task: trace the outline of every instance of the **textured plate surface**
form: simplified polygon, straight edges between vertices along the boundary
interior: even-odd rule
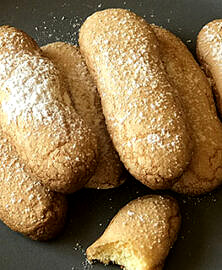
[[[23,0],[0,0],[0,25],[9,24],[22,29],[33,37],[41,45],[56,41],[64,41],[76,43],[79,28],[85,18],[97,10],[112,7],[120,7],[130,9],[142,16],[149,22],[164,26],[180,37],[194,53],[196,36],[202,26],[211,20],[222,17],[222,0],[145,0],[141,1],[129,0],[104,0],[100,1],[86,0],[53,0],[45,1]],[[67,224],[64,230],[57,239],[47,242],[35,242],[9,230],[4,224],[0,222],[0,270],[7,270],[82,270],[120,269],[116,266],[111,265],[106,267],[100,264],[90,265],[86,262],[84,251],[101,234],[112,217],[119,209],[129,201],[139,196],[152,193],[153,192],[129,176],[128,181],[119,188],[112,190],[82,190],[69,197],[69,214]],[[183,218],[182,228],[178,239],[166,261],[164,270],[222,270],[221,246],[222,240],[222,189],[220,188],[210,194],[196,198],[190,198],[172,193],[179,201]]]

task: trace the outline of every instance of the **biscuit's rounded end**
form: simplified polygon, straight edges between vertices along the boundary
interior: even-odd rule
[[[43,217],[41,222],[32,230],[25,233],[27,236],[34,240],[46,241],[55,237],[60,233],[65,224],[67,212],[67,201],[65,197],[63,195],[55,193],[52,198],[51,204],[47,210],[43,213],[42,212]]]
[[[51,190],[62,193],[72,193],[78,190],[84,186],[88,181],[95,171],[97,166],[97,143],[96,138],[93,133],[88,130],[88,134],[85,133],[86,137],[81,139],[83,141],[76,141],[76,144],[71,143],[67,143],[54,151],[50,155],[50,156],[43,165],[45,168],[42,167],[39,171],[40,173],[43,172],[41,179],[42,183],[46,185]],[[44,176],[47,169],[51,178],[45,180]],[[83,142],[84,148],[82,145]],[[87,134],[89,137],[87,138]]]
[[[168,196],[148,195],[134,200],[121,209],[112,220],[102,236],[87,249],[87,257],[89,261],[98,260],[105,264],[112,262],[122,266],[128,270],[145,270],[162,269],[165,259],[177,236],[178,231],[180,227],[181,219],[179,208],[177,202],[172,198]]]
[[[58,193],[54,193],[50,191],[41,184],[32,179],[21,169],[20,174],[18,173],[13,177],[16,181],[9,184],[1,185],[2,198],[0,200],[0,217],[5,224],[11,229],[24,235],[29,237],[34,240],[47,240],[53,238],[59,234],[65,224],[67,212],[67,201],[64,195]],[[17,172],[12,170],[12,173]],[[23,178],[19,177],[23,175]]]
[[[18,48],[25,47],[26,50],[29,51],[33,52],[33,50],[36,50],[38,53],[40,50],[37,44],[34,39],[27,35],[24,31],[16,29],[17,28],[8,25],[4,25],[0,27],[0,37],[1,49],[4,50],[9,50],[7,49],[11,47],[10,46],[12,43],[11,50],[12,48],[12,51],[14,46]],[[4,41],[4,36],[6,32],[8,36],[12,35],[13,37],[14,38],[10,40],[9,38],[7,42]],[[3,37],[2,39],[1,41],[1,37]]]

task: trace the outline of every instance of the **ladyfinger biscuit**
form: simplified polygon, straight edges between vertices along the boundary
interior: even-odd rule
[[[47,58],[43,56],[41,51],[33,40],[25,33],[12,27],[6,26],[0,27],[0,64],[0,123],[4,132],[10,141],[16,148],[18,154],[30,169],[33,174],[52,190],[60,192],[69,193],[73,192],[83,186],[94,171],[96,166],[96,160],[97,145],[95,136],[88,127],[83,119],[75,112],[73,108],[65,104],[64,95],[60,93],[66,91],[61,89],[65,85],[59,72],[53,63]]]
[[[0,190],[1,194],[0,199],[0,219],[13,230],[21,233],[35,240],[46,240],[55,236],[60,231],[64,224],[67,210],[67,203],[64,195],[51,192],[32,176],[31,175],[26,165],[19,159],[15,149],[4,136],[0,129],[0,161],[1,165],[0,170]]]
[[[87,257],[89,261],[98,260],[106,264],[112,262],[122,266],[125,270],[161,270],[165,259],[177,236],[178,231],[180,227],[181,220],[179,208],[176,201],[172,198],[167,196],[149,195],[150,196],[145,196],[132,201],[120,210],[110,223],[102,236],[91,245],[87,250]]]
[[[84,56],[89,69],[96,81],[107,125],[110,135],[123,163],[133,176],[149,187],[154,189],[170,187],[182,173],[190,161],[191,155],[191,142],[185,117],[177,92],[169,82],[159,55],[158,43],[151,27],[141,18],[129,11],[121,9],[110,9],[98,12],[88,18],[81,27],[79,39],[80,49]]]
[[[172,188],[174,190],[178,192],[191,194],[195,195],[211,191],[212,190],[222,183],[222,126],[217,116],[213,99],[210,86],[204,74],[185,45],[178,38],[168,31],[157,26],[152,26],[155,33],[159,41],[160,46],[161,58],[171,83],[178,89],[187,116],[192,130],[192,139],[194,143],[194,150],[192,159],[187,169]]]
[[[99,95],[94,82],[81,55],[78,47],[62,42],[58,42],[49,44],[41,48],[45,56],[49,58],[59,68],[61,73],[63,73],[65,78],[67,79],[71,96],[76,112],[86,121],[88,125],[97,136],[98,148],[98,164],[95,173],[84,187],[103,189],[116,187],[124,182],[123,174],[124,170],[123,166],[119,159],[119,157],[113,146],[112,142],[107,130],[103,114]]]
[[[222,56],[221,52],[222,44],[222,19],[212,21],[203,27],[198,35],[196,48],[197,52],[197,56],[205,72],[208,77],[214,91],[215,98],[218,111],[222,118],[222,78],[221,80],[222,68],[221,64],[222,62]]]

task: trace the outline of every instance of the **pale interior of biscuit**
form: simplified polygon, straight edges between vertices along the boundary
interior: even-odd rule
[[[112,242],[104,245],[98,246],[96,247],[96,251],[94,255],[91,257],[94,257],[99,261],[105,264],[109,264],[111,262],[118,265],[123,266],[125,269],[130,270],[150,270],[155,268],[150,268],[150,266],[148,266],[147,262],[140,258],[136,251],[133,248],[130,244],[125,242],[118,241],[116,242]]]

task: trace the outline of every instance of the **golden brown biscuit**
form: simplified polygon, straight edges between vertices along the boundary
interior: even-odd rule
[[[64,224],[67,210],[67,203],[64,195],[51,192],[32,176],[24,163],[19,159],[15,149],[4,136],[0,129],[0,161],[1,165],[0,170],[0,190],[1,194],[0,199],[0,219],[13,230],[28,236],[35,240],[46,240],[55,236],[60,231]]]
[[[114,148],[106,127],[99,96],[94,82],[88,71],[87,67],[83,58],[81,55],[78,47],[62,42],[58,42],[49,44],[41,48],[45,56],[55,63],[63,75],[67,79],[71,96],[76,112],[86,121],[88,125],[97,136],[98,148],[98,164],[95,172],[85,187],[103,189],[116,187],[123,183],[125,179],[123,176],[124,169],[117,153]]]
[[[165,259],[177,236],[181,221],[180,212],[177,203],[174,199],[167,196],[149,195],[132,201],[120,210],[112,220],[107,228],[101,237],[87,249],[87,257],[89,261],[98,260],[106,264],[113,262],[122,266],[127,270],[161,270]]]
[[[121,9],[108,9],[94,14],[86,20],[80,30],[79,42],[81,51],[85,57],[87,65],[95,80],[100,94],[103,110],[110,135],[123,163],[134,177],[153,189],[170,187],[182,173],[190,161],[191,155],[191,142],[184,113],[176,91],[170,84],[159,56],[158,43],[151,27],[141,18],[129,11]]]
[[[30,168],[33,174],[52,190],[67,193],[71,193],[83,186],[94,171],[96,166],[96,159],[97,145],[95,136],[88,127],[82,118],[76,113],[72,107],[65,105],[64,96],[61,89],[64,85],[59,72],[51,61],[47,58],[43,57],[41,51],[33,40],[25,33],[12,27],[6,26],[0,27],[0,65],[0,121],[3,131],[7,136],[12,144],[16,147],[18,154]]]
[[[155,33],[159,41],[160,50],[161,54],[161,58],[171,83],[177,88],[181,97],[192,131],[192,139],[194,143],[194,150],[192,159],[187,169],[179,179],[172,189],[178,192],[191,194],[195,195],[211,191],[212,190],[222,183],[222,126],[216,114],[215,107],[210,86],[204,74],[185,45],[178,38],[168,31],[157,26],[152,26]]]
[[[217,108],[220,114],[220,117],[222,117],[222,78],[221,80],[222,69],[221,65],[222,61],[222,56],[221,52],[222,44],[222,19],[212,21],[203,27],[198,35],[196,48],[197,52],[197,56],[203,68],[206,73],[213,88],[216,101]]]

